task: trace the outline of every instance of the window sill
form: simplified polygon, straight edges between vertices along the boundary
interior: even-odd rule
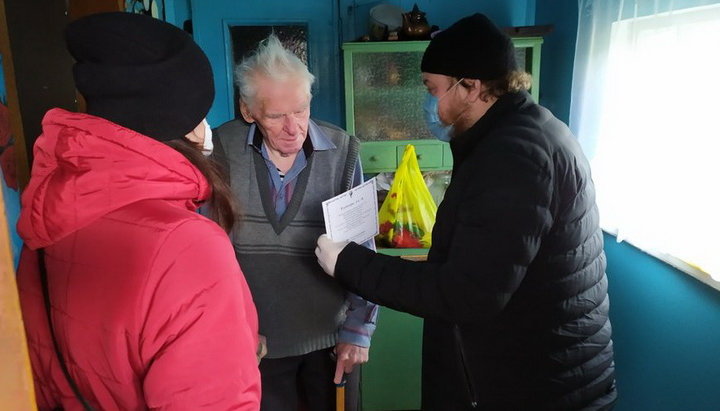
[[[647,253],[658,259],[689,275],[699,281],[719,291],[720,291],[720,282],[713,279],[708,273],[673,256],[668,254],[657,252],[649,252]]]
[[[652,251],[645,248],[628,238],[624,238],[618,242],[624,242],[653,257],[692,277],[710,287],[720,292],[720,282],[713,279],[710,274],[680,259],[669,254],[656,251]],[[614,237],[616,242],[617,240],[617,233],[610,230],[603,229],[604,232]]]

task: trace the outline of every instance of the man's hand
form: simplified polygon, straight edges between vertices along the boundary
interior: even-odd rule
[[[333,242],[325,233],[317,239],[317,246],[315,250],[315,255],[317,256],[319,264],[327,274],[334,277],[336,263],[339,254],[349,242]]]
[[[352,371],[355,365],[365,363],[368,361],[369,355],[369,348],[346,343],[338,343],[335,348],[336,358],[337,356],[336,369],[334,379],[334,384],[340,384],[342,381],[343,373],[348,374]]]

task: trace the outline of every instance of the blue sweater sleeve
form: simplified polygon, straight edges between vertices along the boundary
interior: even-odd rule
[[[348,303],[348,309],[346,315],[346,319],[339,333],[339,342],[344,343],[348,343],[364,347],[369,347],[372,335],[375,329],[378,310],[378,306],[352,293],[348,293],[346,298]],[[353,177],[353,188],[363,182],[362,167],[359,156],[356,161],[355,171]],[[376,250],[372,239],[362,245],[372,250]]]
[[[369,302],[358,296],[352,293],[348,293],[347,298],[349,305],[346,319],[339,333],[339,342],[352,344],[364,347],[370,347],[371,338],[376,326],[376,322],[378,307],[376,304]]]

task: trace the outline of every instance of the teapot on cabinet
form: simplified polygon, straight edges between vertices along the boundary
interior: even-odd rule
[[[401,14],[403,23],[400,31],[402,40],[426,40],[430,38],[430,32],[431,28],[427,21],[426,16],[425,18],[426,13],[419,10],[417,4],[415,4],[411,12]]]

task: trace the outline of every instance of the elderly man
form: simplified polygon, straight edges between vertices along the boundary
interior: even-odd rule
[[[319,237],[317,253],[322,266],[345,286],[372,301],[424,317],[422,410],[519,409],[612,409],[616,395],[605,259],[589,165],[569,129],[546,109],[535,103],[527,92],[528,75],[517,70],[511,40],[483,15],[477,14],[463,19],[433,37],[422,59],[423,81],[429,93],[426,102],[427,119],[438,139],[449,136],[454,162],[452,181],[438,210],[427,262],[413,262],[376,254],[353,244],[332,243],[326,236]]]
[[[334,381],[339,383],[344,373],[350,373],[346,389],[351,409],[357,404],[358,373],[351,373],[355,365],[366,362],[377,310],[375,305],[347,292],[323,273],[314,256],[315,240],[324,230],[321,202],[362,182],[362,172],[358,157],[358,142],[339,128],[310,119],[311,86],[315,79],[302,61],[283,47],[274,34],[262,41],[254,54],[243,60],[236,71],[242,117],[222,125],[214,133],[214,156],[228,171],[233,192],[242,201],[244,215],[242,223],[232,231],[232,238],[238,258],[241,262],[258,310],[260,334],[267,338],[267,355],[260,363],[263,391],[261,409],[274,411],[297,410],[299,404],[311,410],[335,409]]]

